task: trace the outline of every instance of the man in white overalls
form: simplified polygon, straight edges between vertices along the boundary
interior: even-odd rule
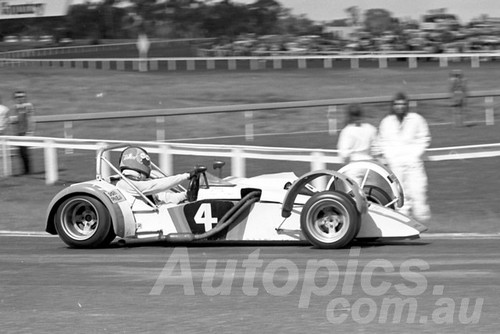
[[[392,105],[391,113],[383,118],[379,126],[379,137],[378,144],[382,153],[390,168],[398,178],[402,184],[405,195],[405,205],[400,209],[403,214],[409,215],[422,222],[428,221],[431,216],[430,209],[427,203],[427,177],[424,166],[423,159],[423,155],[431,140],[428,125],[425,119],[420,115],[414,112],[409,112],[409,102],[407,96],[403,93],[398,93],[393,100]]]

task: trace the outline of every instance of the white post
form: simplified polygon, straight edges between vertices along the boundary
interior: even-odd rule
[[[65,121],[64,124],[64,138],[69,139],[73,139],[73,122],[71,121]],[[71,148],[66,148],[65,151],[66,154],[73,154],[73,149]]]
[[[232,176],[241,177],[245,177],[246,172],[245,169],[245,158],[243,157],[243,153],[241,149],[237,148],[233,148],[235,149],[232,149],[231,172]]]
[[[10,148],[6,141],[7,140],[2,140],[2,158],[3,176],[6,177],[12,175],[11,160],[10,152]]]
[[[312,152],[311,155],[311,171],[319,170],[327,168],[326,167],[326,163],[323,161],[324,153],[320,152]]]
[[[157,116],[156,119],[157,128],[156,139],[157,141],[161,142],[165,141],[165,117],[163,116]]]
[[[258,70],[259,68],[258,60],[256,59],[251,59],[250,62],[250,70]]]
[[[328,109],[327,113],[328,125],[328,129],[329,135],[333,136],[334,135],[337,133],[337,115],[336,117],[337,110],[337,106],[329,106]]]
[[[474,68],[478,68],[480,65],[479,57],[478,56],[475,56],[471,57],[471,67]]]
[[[254,132],[253,115],[253,111],[246,111],[244,112],[245,118],[245,137],[246,141],[253,141],[254,139]]]
[[[325,58],[323,62],[323,67],[326,68],[332,68],[333,64],[332,58]]]
[[[387,58],[383,57],[379,58],[379,68],[387,68]]]
[[[282,60],[280,59],[273,59],[273,69],[281,69],[282,67]]]
[[[417,68],[417,61],[415,57],[409,57],[409,68]]]
[[[442,67],[447,67],[448,65],[448,58],[443,56],[439,58],[439,66]]]
[[[164,172],[168,175],[172,175],[174,174],[173,167],[173,156],[171,153],[170,146],[168,145],[161,145],[160,150],[159,157],[159,161],[160,165],[159,166],[162,170]]]
[[[215,60],[211,59],[208,59],[206,62],[207,71],[208,70],[214,70],[215,68]]]
[[[494,114],[493,101],[493,97],[489,96],[490,97],[485,97],[485,102],[486,106],[485,113],[485,119],[486,125],[494,125]]]
[[[351,62],[350,60],[351,65],[351,69],[358,69],[359,67],[359,59],[357,58],[351,58]]]
[[[300,58],[298,58],[298,68],[301,69],[306,69],[307,67],[307,63],[306,59]]]
[[[168,71],[175,71],[176,69],[176,61],[174,60],[167,60],[167,67]]]
[[[311,155],[311,171],[326,169],[326,164],[323,160],[324,156],[324,153],[320,152],[312,152]],[[322,190],[326,188],[326,180],[324,177],[320,177],[312,181],[313,185],[317,188]]]
[[[57,153],[57,149],[53,140],[47,140],[44,148],[45,164],[45,168],[46,184],[54,184],[58,179],[58,168]]]

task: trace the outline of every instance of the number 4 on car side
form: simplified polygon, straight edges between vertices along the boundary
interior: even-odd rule
[[[172,191],[187,191],[189,199],[178,204],[160,204],[141,193],[135,197],[117,188],[116,182],[125,177],[106,157],[108,151],[121,151],[129,145],[116,145],[100,149],[97,155],[96,179],[71,185],[56,194],[49,205],[47,215],[46,232],[58,235],[69,247],[82,248],[106,247],[117,238],[125,241],[134,239],[161,240],[173,245],[180,242],[187,244],[200,241],[221,242],[270,242],[274,244],[295,242],[310,244],[320,248],[343,248],[356,241],[392,238],[411,239],[419,237],[427,228],[415,220],[395,211],[404,203],[404,195],[400,183],[391,171],[379,163],[364,161],[351,163],[338,170],[317,170],[298,177],[292,172],[268,174],[248,178],[232,177],[220,178],[208,172],[205,167],[197,167],[198,172],[189,182],[188,188],[178,187]],[[361,173],[363,181],[360,186],[350,176],[352,172]],[[102,171],[104,163],[115,173],[111,176],[104,176]],[[166,175],[153,163],[154,175],[161,176]],[[214,169],[222,168],[223,162],[214,162]]]

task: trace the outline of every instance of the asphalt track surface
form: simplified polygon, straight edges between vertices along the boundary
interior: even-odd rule
[[[236,245],[208,244],[169,246],[164,244],[137,242],[122,244],[114,243],[107,249],[81,250],[68,248],[58,238],[37,233],[4,233],[0,234],[0,290],[0,332],[5,333],[307,333],[334,332],[365,333],[498,333],[500,304],[500,236],[426,235],[417,240],[381,243],[357,244],[348,249],[334,250],[320,250],[307,245]]]

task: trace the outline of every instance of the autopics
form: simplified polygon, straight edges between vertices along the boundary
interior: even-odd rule
[[[345,271],[341,271],[336,262],[331,259],[309,259],[303,271],[290,259],[275,259],[264,265],[264,261],[260,257],[260,248],[254,251],[241,261],[231,259],[222,261],[207,259],[203,270],[192,268],[187,248],[175,248],[169,258],[151,290],[149,295],[159,295],[170,286],[182,286],[185,295],[196,296],[195,283],[201,281],[201,293],[207,296],[226,296],[237,292],[233,289],[235,277],[242,278],[241,292],[247,296],[257,296],[262,288],[268,295],[280,297],[299,293],[298,308],[303,309],[309,308],[312,297],[332,298],[327,305],[325,314],[328,321],[335,324],[342,323],[349,320],[362,324],[375,322],[382,323],[426,323],[447,324],[457,321],[462,324],[472,324],[480,321],[484,297],[473,300],[469,298],[454,299],[444,296],[444,285],[429,286],[425,273],[430,270],[430,265],[422,259],[408,259],[396,266],[387,259],[374,259],[362,266],[359,265],[360,248],[350,248]],[[432,309],[426,308],[427,315],[419,315],[418,297],[430,292],[436,300]],[[382,279],[385,274],[396,278],[397,283]],[[365,296],[352,300],[353,294]]]

